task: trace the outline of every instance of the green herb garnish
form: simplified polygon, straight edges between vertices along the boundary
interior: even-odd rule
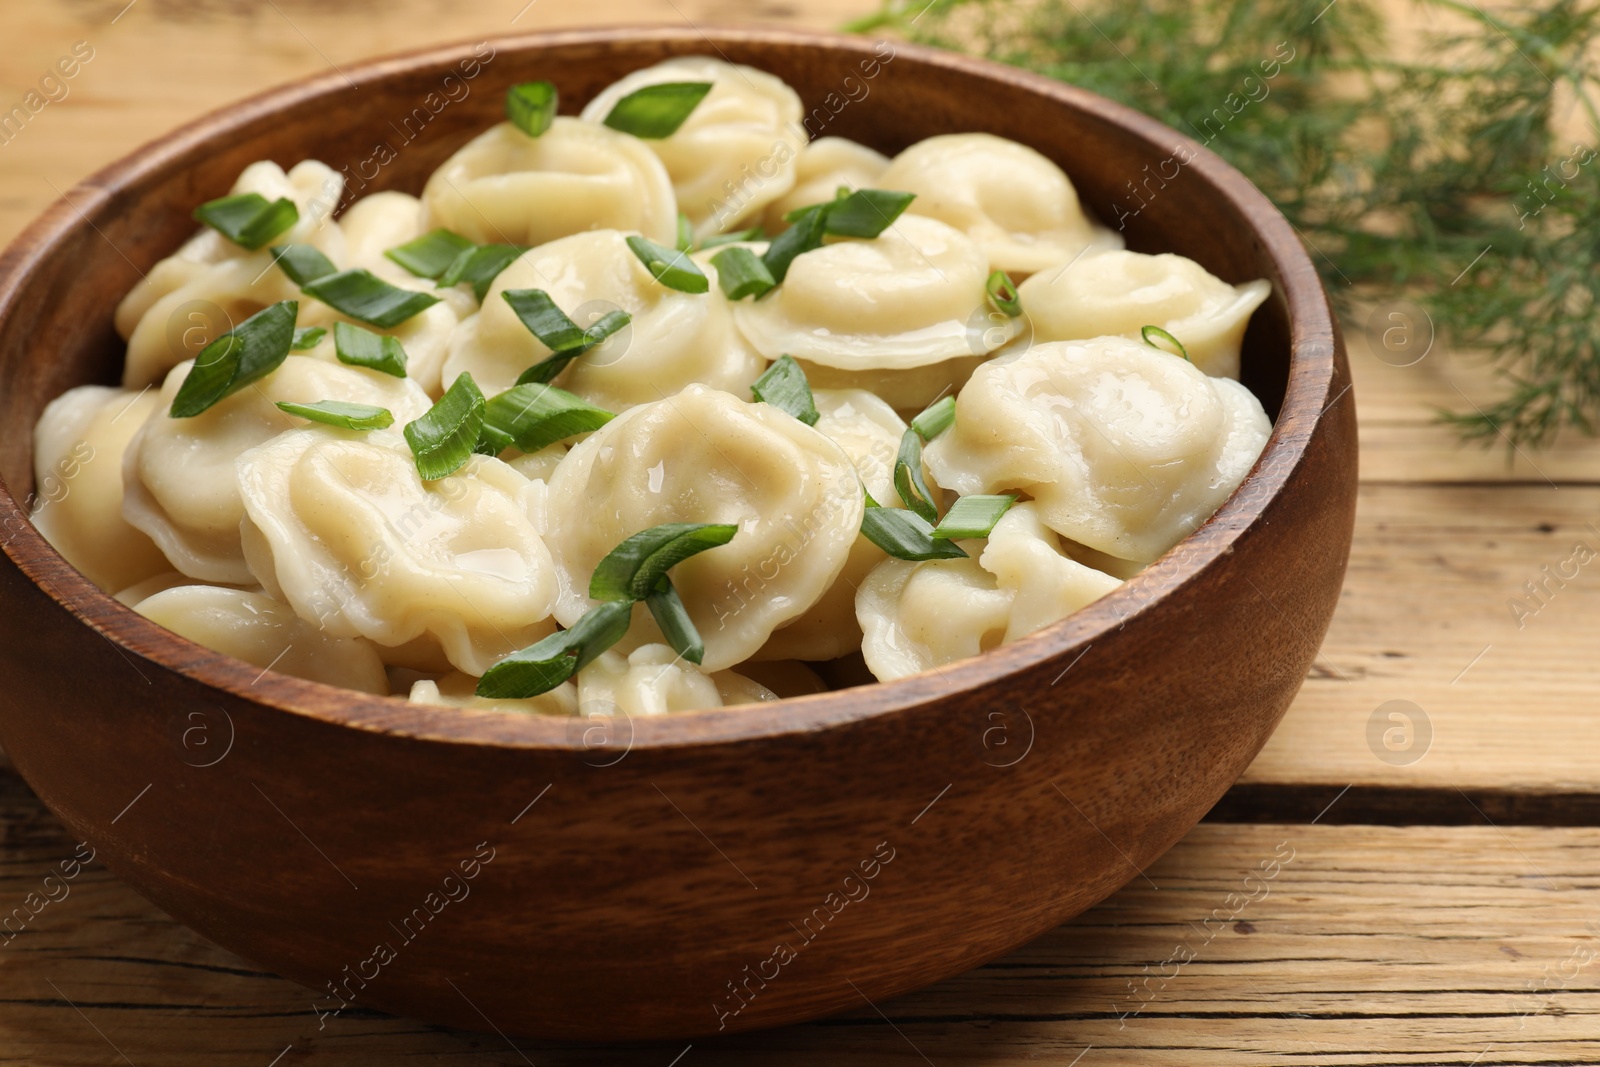
[[[922,466],[922,441],[915,428],[908,428],[902,436],[895,465],[893,479],[896,489],[904,503],[913,511],[930,524],[938,522],[938,511],[924,477]]]
[[[995,309],[1012,318],[1021,316],[1023,308],[1014,284],[1007,273],[1002,270],[994,270],[988,278],[985,287],[988,301]]]
[[[336,267],[318,248],[305,244],[294,243],[272,247],[271,252],[275,264],[297,285],[302,287],[323,277],[338,272]]]
[[[437,283],[439,287],[446,287],[460,283],[467,283],[471,285],[476,298],[480,303],[484,300],[491,285],[501,272],[526,251],[526,247],[504,244],[494,244],[474,247],[462,253],[440,276]]]
[[[929,441],[939,436],[954,423],[956,415],[956,402],[954,397],[946,396],[929,405],[926,409],[911,420],[910,426],[925,441]]]
[[[603,120],[604,125],[640,138],[659,139],[672,136],[714,86],[712,82],[670,82],[645,86],[622,97]]]
[[[309,404],[304,404],[282,401],[276,403],[277,407],[287,413],[309,420],[351,430],[365,431],[389,427],[393,422],[393,415],[388,409],[376,406],[330,400]]]
[[[576,395],[551,385],[531,383],[516,386],[488,400],[485,412],[485,431],[495,431],[494,441],[504,441],[495,449],[496,453],[511,443],[526,453],[535,452],[559,440],[598,429],[615,417],[613,413],[589,403]]]
[[[801,254],[821,247],[826,219],[827,205],[815,205],[784,216],[791,222],[791,226],[772,240],[761,258],[775,284],[782,283],[794,259]]]
[[[839,197],[825,206],[825,232],[832,235],[872,239],[880,236],[906,209],[915,198],[913,193],[870,189],[857,189]]]
[[[587,328],[578,326],[558,307],[545,291],[536,289],[504,290],[501,295],[527,329],[552,352],[551,356],[523,372],[516,384],[547,383],[554,379],[571,361],[602,342],[631,322],[631,315],[621,310],[609,312]]]
[[[507,93],[505,104],[507,118],[515,126],[530,137],[538,137],[548,130],[557,111],[558,95],[555,85],[548,81],[534,81],[514,85]]]
[[[394,327],[440,301],[430,294],[393,286],[364,269],[351,269],[324,276],[302,286],[302,291],[324,302],[349,317],[383,328]]]
[[[630,236],[625,239],[628,246],[659,283],[674,290],[695,294],[708,292],[709,282],[706,276],[684,251],[666,248],[639,236]]]
[[[198,415],[229,395],[272,372],[288,357],[299,303],[291,300],[272,305],[253,315],[238,326],[208,343],[197,355],[191,370],[180,386],[169,408],[170,418],[184,418]]]
[[[813,394],[803,370],[791,356],[785,354],[772,364],[751,386],[755,399],[781,409],[807,425],[814,426],[820,417],[815,405]]]
[[[294,329],[290,346],[291,351],[305,351],[316,347],[326,335],[327,331],[324,327],[306,327]]]
[[[619,641],[625,635],[631,620],[632,602],[613,601],[600,604],[591,609],[571,628],[559,631],[530,646],[508,656],[491,666],[478,681],[475,691],[478,696],[500,699],[527,699],[554,689]]]
[[[1148,345],[1162,351],[1167,351],[1157,341],[1164,341],[1174,347],[1177,351],[1168,353],[1179,355],[1186,360],[1192,362],[1184,345],[1173,335],[1163,328],[1153,325],[1146,325],[1141,328],[1141,336],[1144,342]]]
[[[679,252],[686,253],[690,252],[694,247],[693,230],[691,222],[685,212],[679,211],[677,217],[676,248]]]
[[[704,643],[686,608],[671,581],[664,575],[658,582],[656,587],[644,601],[669,644],[684,659],[697,665],[703,663]]]
[[[594,570],[589,588],[589,598],[597,600],[642,600],[648,597],[669,569],[696,554],[728,543],[738,530],[735,524],[671,523],[656,526],[629,537],[604,557]]]
[[[761,226],[757,225],[743,231],[725,234],[714,235],[701,240],[698,247],[703,250],[728,244],[761,241],[766,239],[765,234]]]
[[[429,412],[404,426],[403,433],[414,455],[420,476],[429,481],[445,478],[466,463],[478,445],[484,420],[485,398],[469,373],[462,373]]]
[[[989,536],[994,526],[1017,500],[1016,495],[992,495],[974,494],[958,498],[932,532],[931,537],[936,540],[979,538]]]
[[[296,224],[299,218],[298,210],[292,200],[281,198],[270,202],[256,192],[214,199],[195,209],[192,216],[241,246],[254,252]]]
[[[711,262],[718,272],[718,284],[728,299],[737,301],[747,296],[752,296],[758,299],[773,288],[776,282],[763,259],[747,248],[738,246],[723,249],[711,257]]]
[[[344,322],[334,324],[335,349],[338,360],[343,363],[373,369],[402,379],[407,376],[407,356],[401,342],[392,336],[378,334]]]
[[[477,247],[472,242],[446,229],[438,228],[399,246],[385,250],[385,256],[415,276],[437,280],[461,254]]]
[[[864,511],[860,533],[893,558],[910,561],[937,559],[964,558],[968,554],[952,541],[945,539],[934,539],[932,524],[913,511],[869,505]]]

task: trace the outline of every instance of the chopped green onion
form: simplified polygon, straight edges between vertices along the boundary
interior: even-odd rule
[[[694,246],[692,224],[685,212],[679,211],[677,217],[676,247],[679,252],[687,253],[692,250]]]
[[[270,202],[256,192],[218,198],[201,205],[192,215],[195,219],[211,227],[244,248],[255,251],[296,224],[299,218],[298,210],[291,200],[283,198]]]
[[[826,205],[825,232],[834,235],[874,239],[882,234],[915,198],[916,194],[873,189],[858,189]]]
[[[415,276],[436,280],[460,255],[477,247],[472,242],[446,229],[438,228],[399,246],[385,250],[385,256]]]
[[[1005,271],[996,270],[991,273],[986,282],[986,293],[989,301],[994,308],[1012,318],[1019,317],[1023,311],[1020,297],[1014,284]]]
[[[922,412],[912,419],[910,425],[924,441],[932,440],[941,434],[954,423],[956,415],[956,402],[954,397],[946,396],[931,404]]]
[[[711,262],[717,270],[719,286],[728,299],[736,301],[751,295],[758,299],[775,286],[775,279],[761,258],[747,248],[736,246],[724,249],[711,257]]]
[[[404,426],[403,433],[415,456],[419,473],[424,480],[438,480],[454,472],[468,461],[479,441],[486,402],[470,373],[462,373],[429,412]]]
[[[700,242],[699,246],[702,250],[729,244],[759,241],[767,239],[761,226],[757,225],[746,230],[733,233],[714,235],[706,238]]]
[[[336,266],[319,250],[308,244],[293,243],[285,245],[275,246],[270,250],[275,263],[295,284],[303,287],[323,277],[337,272]]]
[[[622,97],[603,120],[603,125],[641,138],[658,139],[672,136],[714,86],[712,82],[670,82],[645,86]]]
[[[930,524],[938,521],[938,512],[922,472],[922,444],[916,429],[908,428],[901,439],[894,471],[894,484],[903,502],[913,511]]]
[[[494,280],[507,267],[526,251],[525,247],[506,244],[495,244],[471,247],[459,255],[439,277],[437,283],[439,287],[447,287],[463,282],[471,284],[476,298],[482,302]]]
[[[943,518],[934,529],[931,535],[936,540],[979,538],[989,536],[994,526],[1016,501],[1016,495],[985,495],[975,494],[958,498]]]
[[[339,322],[334,325],[335,354],[341,363],[364,367],[402,378],[407,377],[407,355],[400,341],[392,336],[380,335],[348,323]]]
[[[783,281],[792,262],[797,256],[821,247],[826,221],[827,205],[817,205],[787,214],[784,218],[792,223],[791,227],[772,240],[762,258],[764,264],[776,284]]]
[[[933,538],[933,525],[914,512],[902,509],[869,506],[864,511],[861,533],[890,556],[900,560],[917,561],[966,557],[967,553],[952,541]]]
[[[663,576],[656,587],[644,601],[670,646],[684,659],[697,665],[702,663],[705,650],[703,640],[675,588],[667,577]]]
[[[532,453],[564,438],[598,429],[614,418],[614,414],[566,391],[547,384],[530,383],[516,386],[488,400],[485,412],[485,437],[493,430],[495,441],[503,441],[495,451],[500,451],[508,444],[515,444],[522,452]]]
[[[536,289],[506,290],[500,293],[527,329],[554,354],[524,371],[515,384],[547,383],[554,379],[569,362],[599,344],[631,322],[631,315],[621,310],[609,312],[585,329],[579,326],[560,310],[545,291]]]
[[[803,370],[791,356],[785,354],[772,364],[752,385],[752,393],[757,400],[781,409],[807,425],[814,426],[820,417],[815,405],[813,395]]]
[[[709,281],[705,275],[684,251],[666,248],[639,236],[628,236],[626,240],[627,245],[647,268],[659,283],[671,289],[688,293],[706,293],[709,289]]]
[[[536,643],[510,655],[491,666],[479,680],[475,691],[478,696],[500,699],[526,699],[554,689],[619,641],[625,635],[631,620],[632,602],[607,602],[592,608],[570,629],[558,631]]]
[[[1177,349],[1177,353],[1168,353],[1181,355],[1184,359],[1192,362],[1184,345],[1174,336],[1163,328],[1153,325],[1146,325],[1141,328],[1141,336],[1145,343],[1160,350],[1167,351],[1156,343],[1156,339],[1163,340],[1169,343]]]
[[[388,409],[376,406],[330,400],[309,404],[278,401],[275,406],[287,413],[313,421],[347,429],[361,431],[386,428],[393,424],[393,415]]]
[[[595,600],[639,600],[647,598],[670,568],[697,553],[729,543],[737,531],[737,524],[670,523],[656,526],[629,537],[604,557],[593,572],[588,595]]]
[[[352,269],[325,276],[301,287],[304,292],[328,304],[349,317],[383,328],[394,327],[440,301],[430,294],[393,286],[364,269]]]
[[[575,348],[558,352],[525,370],[517,380],[516,385],[550,383],[572,361],[626,326],[632,319],[627,313],[619,310],[607,313],[588,328],[585,332],[591,339]]]
[[[538,137],[548,130],[557,111],[558,97],[556,87],[550,81],[533,81],[514,85],[508,90],[505,103],[506,114],[511,123],[530,137]]]
[[[290,345],[291,351],[305,351],[316,347],[326,335],[327,331],[322,327],[295,328]]]
[[[269,306],[209,343],[199,352],[189,373],[179,388],[168,411],[172,418],[193,417],[203,412],[225,397],[272,372],[288,358],[298,307],[297,301],[289,300]]]

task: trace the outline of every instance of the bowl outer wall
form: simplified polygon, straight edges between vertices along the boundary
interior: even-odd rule
[[[1209,152],[1160,124],[1084,91],[988,63],[909,46],[789,31],[635,28],[497,39],[475,78],[461,77],[472,45],[371,62],[245,101],[200,120],[86,180],[0,257],[0,520],[3,524],[0,741],[38,795],[126,881],[208,938],[320,991],[322,1011],[338,1007],[328,984],[356,993],[354,1002],[450,1025],[561,1039],[684,1037],[800,1021],[915,989],[990,959],[1080,912],[1137,875],[1202,817],[1258,752],[1305,677],[1338,598],[1353,525],[1357,441],[1345,354],[1316,272],[1289,226],[1251,185]],[[1088,208],[1111,220],[1141,182],[1146,206],[1126,221],[1130,248],[1185,253],[1231,282],[1266,276],[1275,288],[1247,336],[1244,378],[1278,411],[1273,437],[1251,477],[1206,526],[1112,596],[1019,643],[912,679],[772,705],[604,725],[419,707],[262,672],[165,632],[96,590],[40,539],[17,502],[31,491],[29,428],[45,402],[73,384],[115,380],[122,352],[109,323],[116,299],[192,230],[192,205],[223,193],[247,161],[312,157],[377,177],[363,190],[418,189],[426,172],[500,113],[503,89],[531,77],[554,79],[569,113],[619,75],[668,56],[712,50],[785,77],[826,120],[814,133],[852,136],[890,153],[928,134],[981,128],[1031,144],[1068,167]],[[469,91],[422,124],[405,120],[451,72]],[[375,129],[397,149],[393,162],[365,167]],[[1175,178],[1154,184],[1178,151],[1194,153]]]

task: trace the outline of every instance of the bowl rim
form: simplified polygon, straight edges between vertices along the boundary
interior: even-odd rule
[[[1198,142],[1142,113],[1073,85],[987,60],[895,40],[893,54],[956,73],[1005,83],[1116,126],[1167,151],[1186,150],[1193,158],[1185,165],[1246,218],[1279,274],[1290,336],[1290,362],[1283,402],[1266,445],[1248,475],[1211,518],[1148,567],[1101,599],[1016,642],[902,679],[754,704],[628,719],[628,751],[750,741],[814,732],[872,717],[901,713],[998,684],[1047,660],[1073,655],[1068,670],[1100,640],[1205,571],[1260,519],[1298,467],[1322,418],[1350,388],[1328,397],[1338,374],[1336,323],[1318,273],[1292,225],[1243,174]],[[35,586],[122,651],[251,704],[336,725],[417,740],[555,751],[585,750],[584,718],[409,703],[404,697],[368,694],[273,672],[200,646],[152,622],[95,587],[44,540],[7,484],[0,480],[0,516],[14,532],[0,547]],[[880,39],[815,30],[638,24],[528,32],[423,48],[373,58],[272,88],[210,111],[96,171],[60,196],[0,253],[0,329],[13,315],[22,279],[72,231],[109,206],[119,188],[188,154],[241,126],[285,108],[421,66],[456,64],[484,41],[513,52],[644,40],[682,46],[682,55],[749,42],[851,53],[866,59]]]

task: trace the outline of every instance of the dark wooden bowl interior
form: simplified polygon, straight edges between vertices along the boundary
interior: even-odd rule
[[[1177,132],[1083,91],[985,63],[897,44],[886,62],[870,40],[786,32],[639,28],[502,38],[475,78],[461,78],[472,45],[362,64],[235,105],[173,134],[75,187],[0,257],[0,521],[5,522],[0,739],[39,794],[128,881],[210,937],[317,989],[362,955],[481,839],[500,849],[446,934],[412,943],[358,1001],[459,1026],[564,1037],[652,1037],[717,1031],[711,1004],[883,840],[898,852],[872,890],[730,1020],[729,1029],[790,1022],[907,990],[993,957],[1104,897],[1189,829],[1255,756],[1304,677],[1338,596],[1354,512],[1355,434],[1342,348],[1316,273],[1290,227],[1245,179]],[[827,121],[811,133],[851,137],[889,153],[933,133],[985,130],[1032,145],[1065,167],[1089,209],[1111,222],[1129,187],[1183,149],[1195,157],[1126,224],[1131,249],[1183,253],[1231,283],[1266,276],[1275,288],[1246,335],[1242,375],[1277,422],[1254,473],[1211,522],[1122,590],[1042,633],[933,674],[753,709],[717,710],[631,723],[620,761],[607,765],[570,721],[420,707],[261,672],[167,633],[96,591],[45,544],[24,518],[31,487],[31,429],[44,404],[71,386],[118,380],[124,347],[110,325],[117,299],[193,231],[192,207],[224,192],[249,161],[320,159],[377,189],[419,191],[427,174],[468,138],[501,118],[505,88],[536,77],[556,81],[567,114],[628,70],[693,52],[721,55],[780,75]],[[226,716],[232,748],[225,764],[198,768],[172,725],[197,708]],[[1027,723],[1028,756],[1006,764],[992,744],[995,725]],[[471,91],[401,133],[449,74]],[[537,794],[536,815],[509,821]],[[382,141],[395,158],[373,168]]]

